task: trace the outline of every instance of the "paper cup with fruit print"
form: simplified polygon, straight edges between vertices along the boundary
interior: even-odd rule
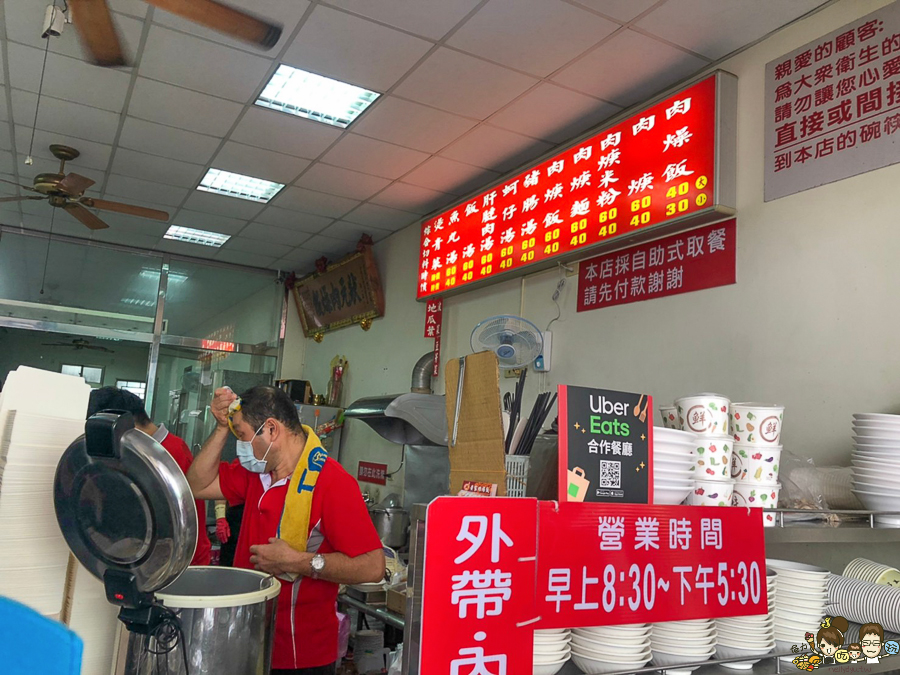
[[[781,483],[763,484],[748,482],[739,482],[734,485],[733,498],[732,502],[733,506],[754,508],[773,509],[777,508],[778,498],[781,487]],[[764,513],[763,522],[766,527],[772,527],[776,524],[775,513]]]
[[[731,404],[728,398],[711,392],[679,398],[675,402],[680,429],[686,431],[706,436],[731,435],[729,415]]]
[[[708,480],[698,479],[694,481],[694,490],[689,496],[688,504],[696,506],[731,506],[733,498],[734,482],[730,480]]]
[[[766,447],[736,443],[732,454],[731,467],[731,476],[737,483],[764,483],[771,484],[777,482],[782,451],[782,446]]]
[[[677,410],[675,406],[662,406],[659,408],[662,421],[663,427],[670,429],[680,429],[678,421]]]
[[[695,480],[730,480],[732,476],[731,472],[732,452],[733,442],[731,436],[703,436],[697,438],[697,444],[693,456],[692,470]]]
[[[732,432],[736,443],[775,446],[780,445],[784,407],[776,404],[754,403],[735,403],[732,407]]]

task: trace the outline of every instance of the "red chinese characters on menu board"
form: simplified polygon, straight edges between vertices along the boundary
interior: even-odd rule
[[[716,102],[716,75],[710,76],[458,206],[422,223],[417,298],[425,298],[585,248],[667,221],[704,211],[714,205]]]
[[[767,64],[766,71],[766,138],[765,197],[767,201],[892,164],[900,161],[900,4],[892,3],[872,13]]]
[[[736,283],[736,220],[724,221],[580,262],[579,269],[577,312],[662,297]]]

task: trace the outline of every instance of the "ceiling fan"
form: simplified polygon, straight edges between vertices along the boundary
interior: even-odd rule
[[[104,229],[110,227],[87,208],[116,212],[139,217],[168,221],[170,215],[164,211],[135,206],[122,203],[82,196],[85,190],[96,182],[76,173],[65,173],[65,163],[78,157],[80,151],[67,146],[54,144],[49,146],[51,152],[60,162],[59,173],[41,173],[34,177],[33,187],[24,186],[1,178],[0,182],[15,185],[25,191],[38,193],[42,196],[26,195],[0,198],[0,202],[11,202],[29,200],[48,200],[52,207],[61,208],[92,230]]]
[[[113,351],[105,347],[92,345],[89,341],[81,338],[77,338],[69,342],[42,343],[42,346],[59,347],[65,347],[72,348],[77,351],[84,349],[93,350],[111,353]]]
[[[277,44],[283,28],[213,0],[145,0],[148,4],[243,41],[269,49]],[[105,67],[126,65],[122,44],[112,19],[106,0],[67,0],[73,14],[73,21],[85,48],[96,64]]]

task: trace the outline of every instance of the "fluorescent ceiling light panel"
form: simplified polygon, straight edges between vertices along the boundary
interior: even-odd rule
[[[212,168],[210,168],[198,186],[198,190],[239,198],[261,203],[268,203],[285,185],[257,178]]]
[[[349,126],[381,94],[343,82],[281,64],[257,100],[256,105],[272,109],[343,128]]]
[[[224,243],[230,239],[230,236],[218,233],[172,225],[165,234],[163,238],[190,243],[216,247],[221,247]]]
[[[140,277],[150,279],[154,281],[158,281],[160,277],[160,271],[156,269],[143,268],[140,273]],[[181,283],[187,280],[187,275],[182,273],[174,272],[168,272],[168,283]]]

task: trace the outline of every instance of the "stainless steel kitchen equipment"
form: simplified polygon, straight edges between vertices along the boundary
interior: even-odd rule
[[[379,504],[379,505],[369,507],[369,513],[378,534],[383,544],[391,548],[401,548],[406,545],[410,516],[406,509]]]
[[[108,602],[120,607],[119,618],[129,632],[124,675],[147,675],[158,672],[198,675],[268,675],[270,669],[276,604],[281,584],[274,578],[256,572],[228,568],[188,568],[196,546],[198,527],[196,509],[187,480],[173,458],[154,439],[135,428],[130,413],[102,412],[88,419],[84,434],[70,445],[58,464],[54,482],[54,503],[59,526],[70,549],[84,567],[104,583]],[[217,646],[230,641],[244,657],[224,657],[232,649]],[[213,569],[218,578],[202,572]]]

